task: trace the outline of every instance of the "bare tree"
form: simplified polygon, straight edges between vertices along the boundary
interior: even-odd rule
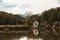
[[[32,12],[30,11],[27,12],[26,10],[25,17],[25,24],[28,24],[28,19],[29,21],[30,16],[32,16]]]

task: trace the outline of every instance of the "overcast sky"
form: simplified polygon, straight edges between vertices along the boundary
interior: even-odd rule
[[[25,14],[26,11],[30,11],[34,13],[32,14],[40,13],[44,11],[45,10],[47,10],[51,8],[60,7],[60,0],[0,0],[0,11],[4,11],[9,12],[15,14]]]

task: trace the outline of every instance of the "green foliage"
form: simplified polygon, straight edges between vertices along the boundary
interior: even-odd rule
[[[17,23],[18,24],[23,24],[23,23],[22,19],[24,18],[19,17],[21,16],[13,15],[13,14],[1,11],[0,12],[0,25],[13,25]]]
[[[41,21],[42,22],[47,21],[48,23],[52,23],[56,21],[60,22],[60,7],[56,7],[58,8],[52,8],[46,11],[42,12],[41,16],[39,18],[42,18],[40,19]]]

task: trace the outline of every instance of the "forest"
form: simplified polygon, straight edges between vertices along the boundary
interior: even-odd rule
[[[52,8],[48,10],[46,10],[40,14],[40,17],[38,14],[30,16],[30,17],[27,16],[26,18],[19,16],[21,15],[16,15],[11,13],[3,12],[5,11],[0,11],[0,25],[10,25],[13,24],[11,25],[18,24],[25,24],[25,20],[27,24],[32,24],[32,22],[36,20],[37,21],[40,23],[42,23],[46,21],[47,22],[50,24],[55,23],[53,22],[58,22],[59,24],[60,20],[60,7],[56,7],[58,8]],[[32,18],[33,18],[33,19],[32,20]]]
[[[9,13],[2,11],[0,11],[0,25],[16,25],[17,23],[15,22],[18,22],[18,24],[23,24],[23,19],[25,18],[20,17],[22,16],[16,15],[11,14],[13,13]]]

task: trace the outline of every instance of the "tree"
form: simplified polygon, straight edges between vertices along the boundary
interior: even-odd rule
[[[2,11],[0,11],[0,25],[11,25],[16,24],[16,20],[18,19],[19,20],[19,24],[23,24],[22,18],[23,20],[23,18],[19,16],[15,15],[11,14],[13,13],[9,13]]]

